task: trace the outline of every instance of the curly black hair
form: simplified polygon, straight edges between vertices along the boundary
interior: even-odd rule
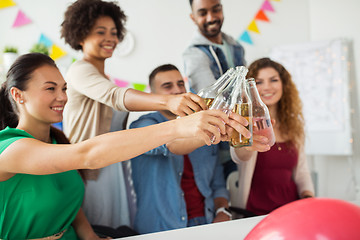
[[[89,33],[94,25],[97,19],[102,16],[108,16],[112,18],[116,26],[117,32],[117,36],[120,42],[122,41],[125,35],[126,31],[124,26],[127,18],[125,14],[118,5],[114,2],[106,2],[99,0],[78,0],[68,7],[64,15],[64,20],[61,26],[61,38],[64,38],[66,43],[68,43],[73,49],[78,50],[82,50],[82,46],[80,44],[86,37]]]

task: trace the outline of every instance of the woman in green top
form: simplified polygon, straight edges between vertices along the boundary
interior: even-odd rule
[[[161,145],[179,138],[200,138],[208,145],[212,144],[211,137],[215,136],[215,144],[222,140],[227,140],[232,128],[249,137],[250,133],[243,127],[249,123],[238,114],[231,114],[229,118],[225,113],[215,110],[208,110],[195,113],[178,119],[147,127],[104,134],[76,144],[60,144],[66,142],[65,137],[62,133],[52,128],[50,124],[62,121],[62,112],[67,101],[66,90],[66,83],[52,59],[45,55],[37,53],[31,53],[19,57],[12,66],[7,75],[7,81],[1,86],[0,97],[0,135],[0,239],[39,239],[49,237],[53,239],[98,239],[87,220],[80,207],[83,197],[84,187],[75,169],[95,169],[132,158]]]

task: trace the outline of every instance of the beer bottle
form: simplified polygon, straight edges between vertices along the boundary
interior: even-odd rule
[[[239,86],[239,91],[237,95],[233,96],[235,102],[233,112],[240,114],[242,117],[246,118],[249,124],[246,128],[252,133],[253,129],[252,128],[252,119],[253,115],[252,110],[252,102],[250,97],[248,93],[246,81],[246,75],[249,70],[244,67],[237,67],[238,72],[237,79]],[[231,136],[230,145],[234,147],[238,147],[251,146],[252,144],[252,136],[249,138],[247,138],[235,130]]]
[[[234,108],[237,95],[240,93],[240,83],[238,79],[239,70],[235,70],[233,75],[232,76],[229,80],[229,82],[225,88],[217,94],[211,106],[210,105],[210,109],[217,109],[221,110],[226,113],[230,113],[233,109]]]
[[[231,81],[229,83],[224,90],[219,93],[214,100],[212,105],[211,105],[210,109],[218,109],[228,114],[231,112],[235,112],[240,114],[244,117],[249,121],[248,129],[252,132],[251,115],[251,102],[249,97],[246,98],[247,94],[243,82],[248,71],[248,69],[243,66],[239,67],[236,67],[235,74]],[[240,136],[238,132],[234,130],[232,137],[231,135],[230,145],[234,147],[251,146],[252,142],[252,136],[249,140],[243,136]]]
[[[268,144],[271,146],[275,143],[275,137],[273,129],[271,122],[269,111],[267,107],[262,101],[256,86],[256,83],[254,78],[250,78],[246,80],[247,86],[248,91],[250,95],[252,104],[253,124],[253,133],[255,134],[264,136],[268,138],[269,140]]]
[[[197,95],[204,99],[204,100],[207,105],[209,109],[214,99],[217,95],[220,92],[227,86],[229,82],[232,78],[234,76],[235,70],[234,68],[230,68],[221,76],[215,81],[215,83],[211,85],[200,90]]]

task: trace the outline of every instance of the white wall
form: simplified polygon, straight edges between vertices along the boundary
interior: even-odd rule
[[[115,56],[107,62],[106,72],[111,76],[133,82],[147,84],[147,77],[151,70],[162,63],[173,63],[182,69],[183,64],[180,56],[190,40],[195,27],[189,17],[190,11],[188,0],[117,0],[128,16],[127,28],[133,35],[135,39],[135,49],[127,56],[123,57]],[[331,1],[327,0],[310,0],[304,1],[290,0],[270,1],[276,12],[266,12],[270,23],[257,21],[260,34],[250,32],[254,45],[243,43],[246,53],[246,59],[248,63],[260,57],[267,56],[272,47],[284,44],[298,43],[319,40],[325,40],[342,37],[352,40],[355,60],[356,65],[352,66],[353,70],[360,69],[360,62],[358,58],[360,51],[360,32],[356,29],[360,19],[358,12],[360,8],[360,2],[356,0]],[[0,50],[6,45],[11,44],[19,47],[20,53],[26,53],[33,44],[37,42],[41,33],[45,34],[55,43],[67,51],[70,55],[59,60],[58,64],[64,72],[71,61],[72,57],[81,58],[81,53],[73,51],[61,40],[59,31],[65,9],[74,0],[59,0],[55,1],[39,0],[15,0],[18,6],[0,10]],[[359,143],[360,129],[354,129],[354,156],[351,161],[344,157],[336,156],[316,156],[310,158],[310,166],[318,172],[319,196],[330,197],[352,200],[357,197],[354,181],[354,177],[360,178],[360,164]],[[223,30],[236,38],[244,31],[259,9],[264,0],[223,0],[225,19]],[[354,70],[352,75],[353,115],[353,125],[360,121],[358,104],[359,100],[360,80]],[[33,21],[33,23],[16,29],[10,28],[19,8],[25,12]],[[0,78],[1,74],[1,55],[0,57]],[[348,164],[353,161],[353,165]]]
[[[133,82],[147,83],[149,74],[153,68],[161,64],[169,62],[174,64],[182,69],[183,64],[181,54],[188,44],[195,29],[194,25],[189,16],[191,10],[188,0],[138,0],[134,1],[126,0],[118,0],[120,5],[128,17],[127,28],[135,38],[135,48],[129,56],[109,58],[106,71],[112,76]],[[17,6],[0,10],[0,49],[7,44],[12,44],[18,46],[21,53],[26,53],[39,38],[40,34],[44,34],[74,57],[80,58],[81,54],[68,47],[60,37],[59,31],[65,9],[73,0],[48,1],[44,0],[29,1],[25,0],[16,0]],[[300,42],[309,40],[308,6],[307,2],[291,0],[278,2],[271,1],[276,12],[266,12],[271,23],[257,22],[261,34],[251,33],[255,45],[244,44],[246,51],[246,58],[249,63],[259,57],[266,56],[272,46],[285,43]],[[223,0],[225,16],[223,30],[236,38],[242,33],[253,18],[264,0]],[[20,7],[34,23],[17,28],[10,28]],[[70,63],[71,59],[66,57],[58,62],[65,67]],[[38,6],[42,6],[40,11]]]
[[[356,29],[356,25],[360,22],[360,18],[358,11],[360,8],[360,2],[356,0],[330,1],[325,0],[309,0],[310,30],[310,40],[317,41],[338,38],[344,38],[352,42],[352,49],[353,61],[350,66],[351,76],[349,88],[350,88],[353,135],[353,157],[349,158],[345,157],[341,157],[315,156],[313,160],[314,167],[319,173],[319,196],[337,197],[350,200],[353,199],[360,199],[360,191],[359,187],[360,181],[360,130],[358,124],[360,119],[359,110],[359,104],[360,82],[359,74],[360,64],[360,32]]]
[[[120,59],[113,59],[109,61],[109,70],[113,68],[122,78],[140,82],[147,83],[147,78],[152,69],[161,64],[169,62],[175,64],[182,69],[183,64],[181,55],[191,39],[193,33],[196,28],[189,16],[191,10],[188,0],[139,0],[135,1],[123,0],[119,0],[120,4],[123,8],[128,16],[127,28],[134,34],[136,41],[136,47],[134,51],[130,56]],[[254,33],[252,34],[254,45],[243,44],[246,50],[246,59],[249,63],[259,57],[266,56],[272,46],[279,44],[305,41],[309,40],[309,27],[308,6],[307,2],[291,0],[291,1],[271,2],[276,12],[267,12],[271,22],[258,22],[258,26],[261,34]],[[223,30],[229,34],[236,38],[245,30],[250,22],[253,18],[263,2],[263,0],[223,0],[225,19]]]

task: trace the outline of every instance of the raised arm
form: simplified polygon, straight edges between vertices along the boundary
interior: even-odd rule
[[[0,177],[3,179],[17,173],[38,174],[38,175],[62,172],[74,169],[95,169],[104,167],[114,163],[130,159],[161,145],[171,141],[177,138],[190,138],[195,137],[200,139],[210,146],[212,134],[216,137],[215,145],[221,138],[220,134],[225,134],[225,123],[229,122],[226,114],[220,111],[212,110],[197,113],[171,121],[142,128],[137,129],[133,129],[110,133],[98,136],[80,143],[71,145],[49,144],[30,138],[19,139],[6,148],[0,156]]]
[[[203,140],[196,138],[187,138],[185,139],[177,139],[173,141],[166,144],[166,146],[172,154],[173,153],[179,155],[183,155],[191,153],[191,152],[200,147],[206,144],[205,143]]]
[[[117,86],[99,72],[91,63],[84,61],[79,61],[71,66],[67,74],[67,80],[70,86],[80,93],[92,99],[107,105],[117,110],[142,111],[168,110],[179,116],[184,116],[198,111],[207,109],[207,107],[203,100],[198,96],[192,93],[188,93],[177,95],[163,95],[148,93],[129,88],[122,88]]]
[[[188,154],[198,148],[206,144],[203,140],[196,138],[189,138],[185,139],[177,139],[171,142],[166,144],[166,145],[169,150],[170,151],[175,154],[182,155]],[[226,134],[222,134],[221,137],[221,141],[229,141],[233,131],[235,129],[243,135],[244,135],[250,138],[251,134],[245,127],[243,127],[248,125],[248,123],[246,119],[238,114],[232,112],[229,116],[229,122],[227,123],[226,130]]]
[[[231,147],[231,156],[233,161],[237,163],[240,163],[240,161],[246,161],[250,160],[253,155],[257,152],[264,152],[270,150],[270,146],[267,144],[268,140],[266,137],[259,135],[253,135],[253,145],[249,147],[247,147],[235,148]]]
[[[163,95],[143,92],[132,89],[128,89],[125,94],[124,103],[127,109],[131,111],[145,111],[164,110],[168,110],[179,116],[184,116],[192,114],[194,111],[196,112],[207,109],[205,102],[198,96],[192,93],[187,93],[175,95]]]

